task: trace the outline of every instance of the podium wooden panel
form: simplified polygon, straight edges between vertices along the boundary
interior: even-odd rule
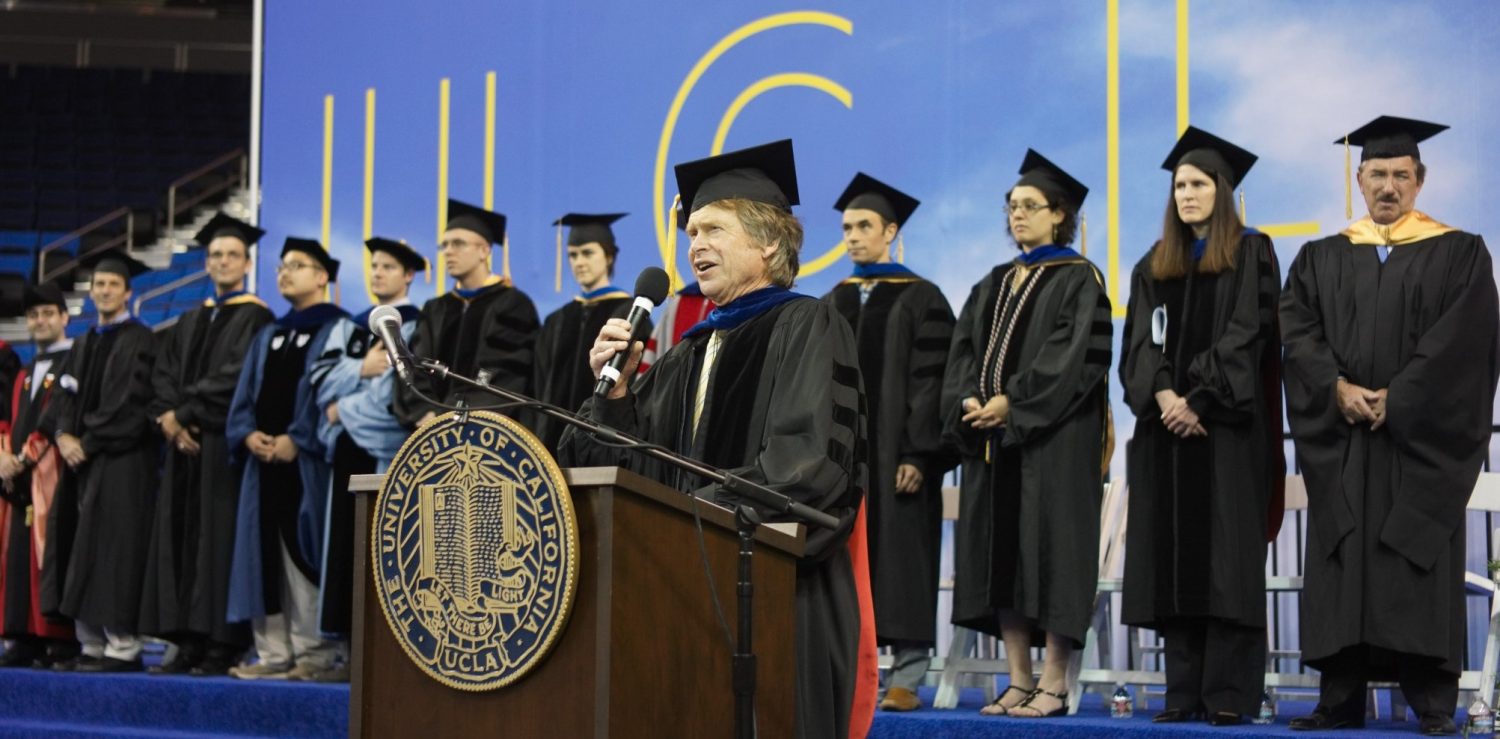
[[[735,592],[737,540],[731,511],[698,500],[708,559],[730,634],[726,635],[713,610],[689,496],[617,467],[565,470],[578,520],[581,566],[570,619],[549,656],[522,680],[491,692],[473,693],[448,688],[427,676],[401,651],[382,612],[370,570],[369,534],[376,495],[383,475],[355,475],[349,489],[356,494],[355,581],[349,735],[361,737],[612,737],[732,737],[731,646],[737,611]],[[754,564],[755,607],[754,636],[758,664],[757,719],[761,737],[792,736],[794,724],[794,606],[796,558],[804,546],[799,527],[761,527]]]

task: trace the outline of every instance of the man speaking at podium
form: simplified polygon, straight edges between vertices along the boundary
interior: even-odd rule
[[[841,524],[835,531],[810,528],[796,583],[797,736],[842,739],[848,735],[860,623],[855,582],[846,543],[859,507],[865,475],[863,401],[855,342],[847,323],[830,305],[789,290],[797,273],[803,230],[790,208],[799,201],[791,142],[786,140],[676,166],[676,175],[683,203],[691,266],[704,294],[718,306],[631,387],[622,379],[605,398],[588,401],[583,410],[600,422],[725,470],[837,517]],[[561,441],[561,454],[568,464],[622,466],[732,508],[737,502],[701,479],[651,459],[605,447],[570,429]],[[609,320],[588,355],[595,377],[619,351],[631,352],[621,377],[632,378],[643,349],[623,319]]]

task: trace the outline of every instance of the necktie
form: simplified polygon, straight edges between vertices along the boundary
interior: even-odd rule
[[[708,341],[702,366],[698,379],[696,388],[693,415],[693,436],[695,441],[700,419],[706,402],[706,395],[713,366],[716,360],[717,354],[722,343],[722,334],[715,330]]]

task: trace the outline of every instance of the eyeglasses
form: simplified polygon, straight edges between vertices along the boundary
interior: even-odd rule
[[[1051,208],[1049,204],[1030,201],[1023,202],[1008,203],[1003,206],[1003,210],[1007,216],[1018,214],[1029,216],[1043,210],[1047,210]]]
[[[289,263],[282,263],[277,265],[275,270],[278,275],[287,272],[294,272],[309,268],[314,268],[316,265],[310,263],[298,262],[293,262]]]

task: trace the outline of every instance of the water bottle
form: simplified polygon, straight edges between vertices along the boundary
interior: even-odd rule
[[[1123,684],[1117,686],[1111,701],[1111,718],[1118,719],[1128,719],[1133,717],[1133,701],[1131,696]]]
[[[1476,698],[1469,708],[1465,730],[1465,736],[1491,736],[1494,732],[1494,719],[1493,712],[1481,696]]]
[[[1263,692],[1262,698],[1258,712],[1252,723],[1259,725],[1269,725],[1274,723],[1276,716],[1276,707],[1273,699],[1269,692]]]

